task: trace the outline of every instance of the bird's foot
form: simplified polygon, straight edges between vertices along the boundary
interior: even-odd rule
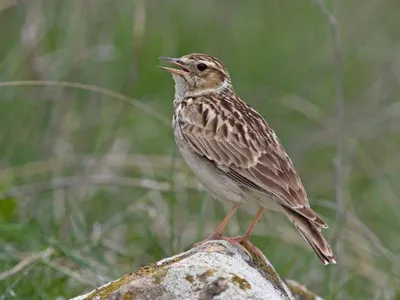
[[[230,237],[224,236],[221,234],[213,234],[204,240],[193,245],[193,248],[201,245],[205,243],[206,242],[214,240],[223,240],[227,241],[233,245],[237,245],[242,247],[248,251],[250,255],[253,254],[261,258],[265,257],[264,256],[260,250],[252,244],[247,236],[243,235],[244,236]]]
[[[237,237],[228,237],[221,234],[215,234],[214,232],[214,234],[210,236],[204,240],[197,243],[193,245],[193,247],[197,247],[205,243],[206,242],[214,240],[223,240],[227,241],[232,244],[240,245],[241,244],[237,241]]]
[[[234,244],[238,244],[240,245],[253,254],[262,258],[263,256],[262,252],[256,247],[251,243],[248,237],[244,235],[245,236],[241,236],[229,238],[229,239],[234,241],[233,245]]]

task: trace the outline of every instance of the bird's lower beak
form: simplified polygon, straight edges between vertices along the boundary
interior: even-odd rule
[[[161,57],[159,59],[168,61],[179,67],[179,69],[176,69],[167,67],[157,66],[161,69],[169,72],[175,74],[182,75],[182,76],[188,73],[189,73],[190,70],[178,59],[180,58]]]

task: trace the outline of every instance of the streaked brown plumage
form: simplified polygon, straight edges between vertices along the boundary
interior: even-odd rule
[[[190,54],[179,58],[160,58],[176,64],[180,69],[159,67],[171,73],[175,82],[175,91],[173,125],[176,142],[181,154],[197,177],[209,191],[214,198],[235,204],[232,209],[211,238],[222,238],[221,233],[229,219],[240,205],[254,200],[260,207],[255,218],[244,236],[240,238],[241,242],[249,243],[248,239],[263,210],[267,208],[283,212],[293,223],[324,264],[337,262],[328,244],[320,233],[320,229],[328,227],[324,220],[315,213],[310,207],[304,187],[291,161],[274,132],[260,114],[239,98],[233,88],[229,74],[221,61],[205,54]]]

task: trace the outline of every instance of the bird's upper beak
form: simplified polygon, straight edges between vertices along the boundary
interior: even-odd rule
[[[167,71],[174,74],[182,75],[182,76],[190,72],[190,70],[186,67],[185,66],[179,58],[161,57],[159,59],[168,61],[179,67],[179,69],[176,69],[167,67],[163,67],[159,66],[160,69]]]

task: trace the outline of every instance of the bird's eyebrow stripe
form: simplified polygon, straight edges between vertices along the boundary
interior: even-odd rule
[[[225,66],[219,59],[207,55],[197,54],[186,55],[185,57],[191,60],[195,60],[199,62],[204,63],[211,68],[219,71],[226,76],[228,76]]]

